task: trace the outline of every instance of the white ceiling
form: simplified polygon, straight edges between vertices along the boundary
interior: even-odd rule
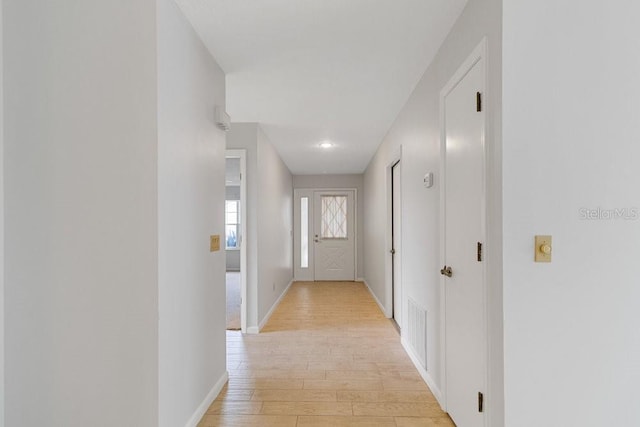
[[[317,174],[362,173],[466,3],[466,0],[176,0],[227,75],[227,110],[233,122],[258,122],[294,174]],[[317,147],[324,140],[329,140],[336,145],[327,151]]]

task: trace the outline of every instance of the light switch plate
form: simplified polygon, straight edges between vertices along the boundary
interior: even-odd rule
[[[220,250],[220,235],[211,235],[210,238],[210,252],[215,252]]]
[[[552,258],[552,236],[544,235],[536,235],[535,238],[534,248],[535,258],[534,256],[535,262],[551,262]]]

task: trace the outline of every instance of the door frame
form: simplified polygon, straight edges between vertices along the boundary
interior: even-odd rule
[[[247,244],[246,246],[247,238],[247,186],[246,163],[246,149],[227,149],[225,152],[225,158],[240,158],[240,172],[241,176],[240,183],[240,227],[241,231],[240,252],[240,269],[241,307],[240,311],[241,325],[241,332],[247,334]]]
[[[386,198],[386,219],[385,242],[385,273],[385,301],[384,314],[387,319],[393,319],[393,259],[389,252],[393,243],[393,223],[392,219],[393,215],[392,208],[392,170],[394,165],[402,160],[402,145],[399,145],[391,157],[391,161],[387,162],[385,170]],[[399,324],[400,329],[402,330],[403,325]]]
[[[446,111],[445,106],[446,98],[480,60],[483,60],[484,86],[483,101],[489,99],[486,95],[488,90],[487,55],[487,40],[485,36],[474,50],[460,66],[440,92],[439,106],[440,110],[440,186],[440,229],[441,233],[440,244],[440,265],[445,265],[446,247],[446,157]],[[487,115],[485,109],[484,124],[482,134],[482,168],[483,172],[482,181],[481,210],[482,238],[484,245],[483,263],[485,263],[481,278],[483,299],[482,303],[484,312],[483,321],[484,342],[483,355],[485,370],[484,374],[485,392],[485,408],[484,412],[485,426],[489,416],[491,398],[486,396],[489,382],[488,376],[489,372],[488,353],[489,346],[488,321],[487,268],[486,264],[487,210],[487,155],[486,151]],[[442,408],[447,412],[447,395],[446,326],[446,281],[444,276],[440,276],[440,324],[441,340],[440,353],[442,380],[440,387]],[[483,109],[488,103],[483,102]]]
[[[386,186],[386,206],[387,212],[386,221],[385,244],[386,255],[385,260],[386,303],[385,312],[385,317],[395,320],[400,330],[401,336],[404,325],[404,310],[400,311],[400,319],[394,319],[394,279],[393,275],[394,265],[393,255],[390,252],[393,247],[393,167],[402,161],[402,145],[399,145],[395,153],[391,158],[392,160],[387,163],[385,180]],[[399,293],[402,306],[404,307],[404,294],[401,280]],[[397,266],[402,274],[402,258]],[[402,242],[402,230],[399,241]],[[402,211],[402,196],[400,210]],[[399,173],[402,174],[402,168]],[[401,176],[400,182],[402,182],[402,176]]]
[[[294,268],[294,281],[298,281],[305,280],[295,276],[297,265],[296,263],[299,259],[300,244],[298,243],[300,238],[299,221],[299,203],[300,193],[309,192],[313,195],[316,191],[320,192],[329,191],[353,191],[354,197],[354,278],[357,282],[359,276],[358,265],[358,189],[354,187],[319,187],[317,188],[302,187],[298,188],[294,188],[293,195],[294,213],[293,248],[294,252],[293,256]],[[315,202],[314,197],[309,197],[311,202],[309,211],[311,212],[309,226],[310,239],[309,244],[312,240],[311,238],[314,225],[313,226],[314,205]],[[315,257],[315,248],[310,243],[309,258]],[[315,278],[315,272],[311,272],[312,276]],[[315,269],[315,258],[314,260],[314,271]]]
[[[402,165],[400,159],[391,166],[391,184],[390,188],[391,192],[391,248],[396,251],[391,253],[392,277],[392,318],[401,332],[404,326],[404,298],[402,276]],[[396,200],[395,189],[396,183],[394,177],[394,170],[398,166],[398,192],[399,206],[395,207],[395,198]],[[397,208],[400,212],[398,219],[395,214]],[[400,306],[399,313],[396,313],[396,305]],[[397,236],[395,232],[396,224],[399,232]],[[398,283],[396,283],[396,277],[400,277]],[[399,301],[396,301],[396,289]]]

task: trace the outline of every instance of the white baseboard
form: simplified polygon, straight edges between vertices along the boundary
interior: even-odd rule
[[[247,334],[259,334],[260,328],[257,326],[252,326],[247,328]]]
[[[222,376],[216,383],[204,400],[199,406],[196,411],[189,420],[184,427],[196,427],[208,409],[219,394],[229,379],[229,374],[226,370]]]
[[[258,327],[258,332],[263,329],[266,324],[276,309],[291,286],[293,284],[294,280],[292,279],[272,306],[268,313],[266,315],[260,323]]]
[[[372,296],[379,307],[383,313],[387,318],[391,318],[391,314],[387,312],[386,308],[384,307],[375,294],[365,279],[359,279],[357,280],[363,282]]]
[[[403,336],[401,339],[401,343],[403,347],[409,356],[418,371],[423,379],[426,383],[438,402],[442,410],[446,412],[444,403],[442,393],[431,376],[422,365],[409,344]]]

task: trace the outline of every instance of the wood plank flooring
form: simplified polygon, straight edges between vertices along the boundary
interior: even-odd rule
[[[257,426],[263,427],[358,426],[412,427],[421,426],[455,426],[441,409],[400,344],[399,336],[390,320],[386,319],[364,285],[358,282],[298,282],[293,284],[260,335],[245,335],[232,331],[227,332],[229,382],[201,420],[199,427],[227,426],[232,427]]]

